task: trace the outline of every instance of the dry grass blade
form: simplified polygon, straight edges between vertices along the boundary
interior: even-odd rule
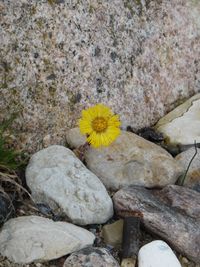
[[[11,211],[16,211],[13,205],[13,201],[20,200],[23,204],[24,200],[24,193],[28,195],[30,199],[33,203],[35,205],[34,201],[27,189],[23,187],[22,182],[19,176],[17,175],[16,170],[19,171],[24,169],[27,161],[27,157],[25,157],[24,153],[15,151],[11,145],[8,141],[9,133],[9,128],[15,119],[18,114],[13,114],[7,119],[0,123],[0,192],[1,196],[6,199]]]
[[[34,201],[30,193],[21,185],[20,184],[20,183],[15,181],[15,180],[19,180],[17,175],[13,173],[13,174],[8,173],[0,172],[0,180],[1,178],[0,182],[3,183],[1,182],[6,182],[11,184],[14,185],[16,190],[20,193],[20,191],[22,191],[26,193],[30,198],[33,202],[34,204]],[[1,187],[2,189],[2,186]]]
[[[4,219],[5,220],[3,221],[7,221],[8,217],[9,218],[13,211],[15,211],[15,208],[12,202],[12,201],[9,196],[1,186],[0,187],[0,193],[4,198],[5,199],[7,200],[9,204],[8,211],[9,211],[6,216],[7,217],[5,217],[3,218],[3,217],[1,214],[0,218],[0,222],[2,218]]]

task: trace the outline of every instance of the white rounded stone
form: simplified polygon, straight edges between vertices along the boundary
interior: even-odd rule
[[[70,147],[72,148],[76,148],[80,146],[85,144],[86,142],[87,141],[85,136],[81,134],[79,128],[77,127],[75,128],[73,128],[67,131],[66,136],[66,140]]]
[[[47,203],[56,213],[57,209],[61,209],[62,212],[67,215],[72,222],[81,225],[100,223],[106,222],[113,214],[113,206],[112,201],[107,192],[104,186],[97,176],[87,169],[79,159],[75,155],[72,151],[62,146],[54,145],[40,151],[32,156],[26,170],[26,178],[27,184],[31,190],[33,198],[38,202]]]
[[[12,219],[11,219],[5,223],[0,233],[0,254],[9,258],[12,262],[19,263],[30,263],[34,261],[46,261],[50,260],[55,259],[81,249],[89,245],[93,244],[95,237],[92,233],[82,228],[66,222],[55,222],[49,219],[37,216],[24,216]]]
[[[149,243],[145,245],[139,250],[138,259],[138,267],[181,267],[181,265],[177,258],[169,246],[164,241],[160,240],[156,240]]]

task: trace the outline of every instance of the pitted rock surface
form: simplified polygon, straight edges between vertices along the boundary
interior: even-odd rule
[[[31,158],[26,170],[26,178],[27,184],[31,190],[32,195],[35,201],[39,203],[47,203],[54,211],[56,213],[61,211],[74,223],[81,225],[100,223],[105,223],[113,214],[113,206],[112,201],[107,192],[104,186],[97,176],[87,169],[79,159],[75,155],[72,151],[62,146],[54,145],[35,153]]]
[[[0,120],[16,109],[22,112],[13,126],[17,130],[15,133],[16,147],[32,151],[38,151],[45,142],[48,135],[50,145],[63,141],[67,129],[74,127],[82,109],[96,103],[103,103],[109,106],[120,115],[123,126],[131,125],[135,130],[152,125],[168,111],[178,105],[179,101],[192,95],[200,90],[200,21],[199,17],[200,9],[200,2],[192,0],[132,1],[113,0],[99,1],[59,1],[55,0],[39,1],[20,0],[0,1],[1,22],[1,78],[0,103],[1,109]]]

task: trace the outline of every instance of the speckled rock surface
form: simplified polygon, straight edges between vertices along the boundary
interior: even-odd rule
[[[106,249],[102,248],[88,247],[89,248],[85,248],[77,252],[73,253],[68,257],[63,266],[64,267],[87,267],[85,266],[91,267],[95,266],[96,267],[119,267],[119,265],[118,263]]]
[[[101,2],[95,0],[91,2],[77,0],[73,1],[45,0],[40,1],[26,0],[12,1],[1,1],[0,5],[1,39],[1,86],[0,93],[1,119],[13,111],[20,110],[21,114],[13,127],[15,129],[16,145],[30,151],[34,151],[42,147],[44,142],[48,139],[49,144],[64,142],[64,137],[67,130],[75,125],[82,109],[98,102],[102,102],[110,106],[114,112],[119,113],[124,127],[130,125],[135,129],[144,127],[154,123],[168,111],[175,107],[178,101],[195,93],[200,89],[200,21],[199,17],[200,9],[200,2],[195,0],[185,1],[181,0],[137,1],[108,0]]]

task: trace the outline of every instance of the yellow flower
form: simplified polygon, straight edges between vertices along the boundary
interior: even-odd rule
[[[92,146],[96,148],[102,146],[108,146],[119,136],[120,132],[120,127],[119,129],[120,124],[119,117],[118,115],[114,115],[112,111],[109,108],[102,104],[98,104],[94,106],[82,111],[82,117],[79,121],[79,125],[81,133],[86,135],[87,136],[87,140]]]

